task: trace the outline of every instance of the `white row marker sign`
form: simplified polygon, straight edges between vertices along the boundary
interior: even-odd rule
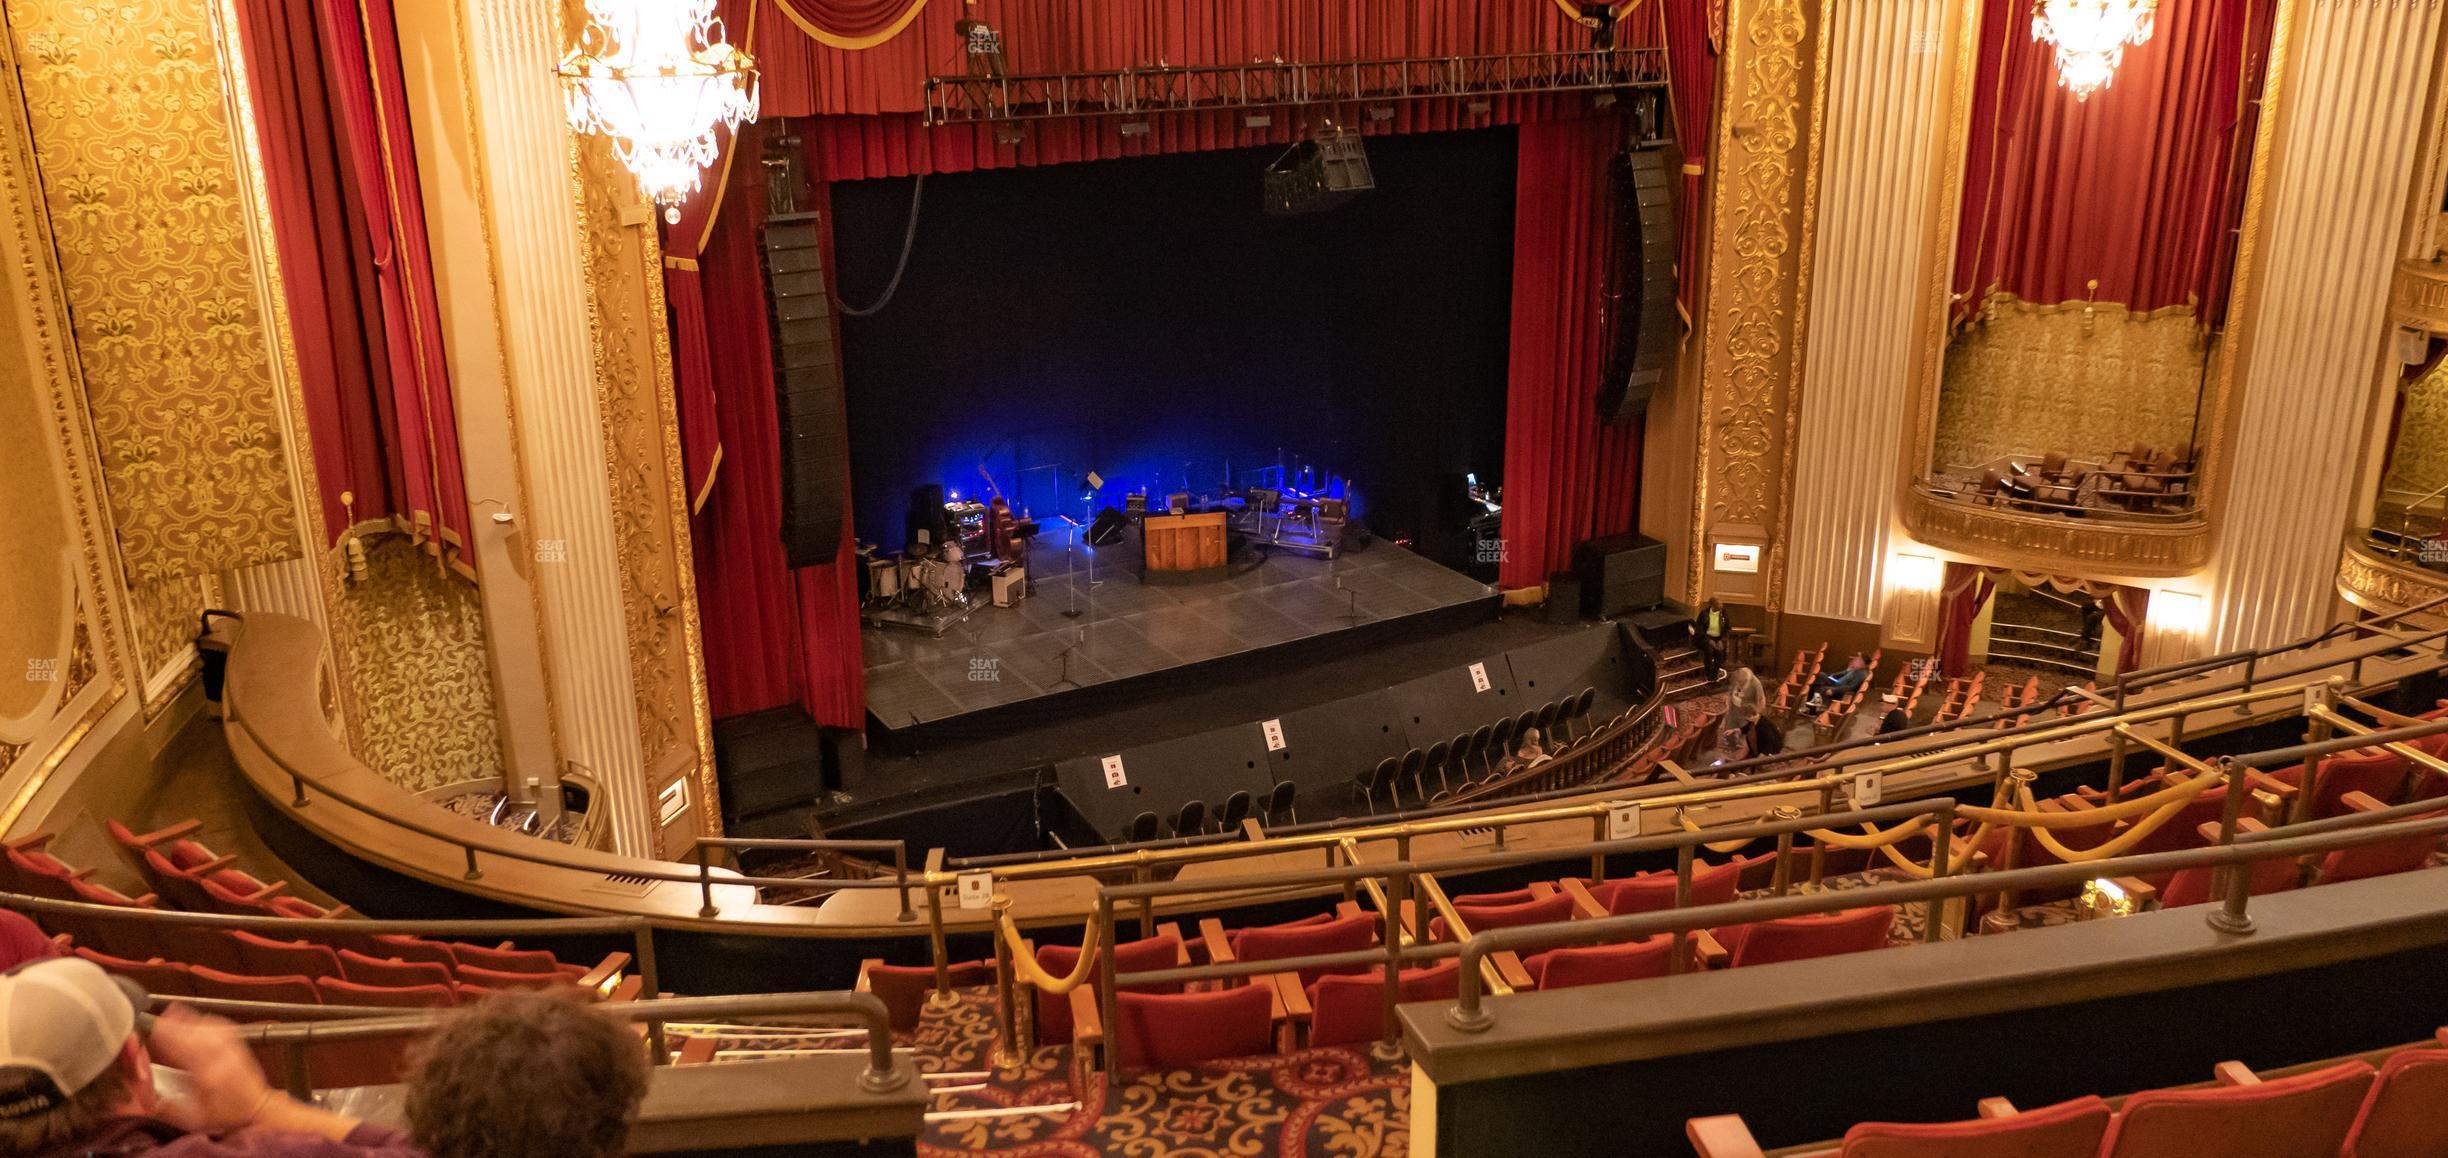
[[[1107,789],[1119,789],[1127,786],[1128,782],[1122,757],[1118,754],[1102,757],[1102,768]]]

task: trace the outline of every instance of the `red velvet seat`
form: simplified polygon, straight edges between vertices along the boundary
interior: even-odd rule
[[[2435,1158],[2448,1150],[2448,1049],[2401,1050],[2382,1067],[2352,1127],[2341,1158]]]
[[[1308,1045],[1318,1047],[1376,1041],[1383,1037],[1384,982],[1381,973],[1329,975],[1308,986],[1307,995],[1312,1011]],[[1399,980],[1398,1003],[1453,999],[1458,995],[1459,961],[1449,959],[1433,967],[1402,971]]]
[[[190,970],[195,996],[206,998],[313,1005],[321,1004],[318,993],[309,977],[297,975],[270,977],[226,973],[206,967],[194,966]],[[240,1014],[227,1016],[236,1021],[271,1020],[275,1018]]]
[[[1179,967],[1184,945],[1178,934],[1167,932],[1154,937],[1123,943],[1115,948],[1116,973],[1136,973]],[[1070,1042],[1073,1030],[1068,996],[1037,993],[1036,1041],[1042,1046]],[[1079,963],[1080,951],[1076,946],[1042,945],[1035,949],[1035,959],[1042,970],[1055,977],[1067,977]],[[1180,993],[1179,984],[1159,987],[1133,987],[1125,992]]]
[[[194,989],[188,966],[179,962],[156,959],[140,961],[104,954],[79,945],[74,953],[111,973],[128,977],[144,988],[148,994],[167,996],[195,996]]]
[[[1665,976],[1672,971],[1673,937],[1666,935],[1655,935],[1641,940],[1617,944],[1559,948],[1531,956],[1522,962],[1541,991]]]
[[[2321,861],[2316,879],[2318,883],[2327,884],[2396,874],[2425,867],[2441,843],[2438,836],[2418,836],[2336,850]],[[2419,819],[2432,819],[2442,814],[2432,812]]]
[[[143,929],[144,934],[153,939],[154,947],[149,955],[156,955],[193,966],[203,966],[230,973],[250,972],[240,954],[240,949],[227,930],[196,926],[164,923]]]
[[[497,972],[510,973],[576,975],[548,951],[490,947],[461,942],[451,945],[451,952],[461,967],[474,966]]]
[[[2290,1077],[2257,1084],[2205,1088],[2149,1090],[2129,1097],[2111,1127],[2100,1154],[2104,1158],[2333,1158],[2339,1154],[2375,1075],[2368,1063],[2353,1061]]]
[[[2161,892],[2160,907],[2164,909],[2184,907],[2214,900],[2224,901],[2224,894],[2213,897],[2212,892],[2218,870],[2209,868],[2194,868],[2176,871]],[[2293,858],[2280,858],[2252,863],[2249,895],[2258,896],[2294,889],[2300,882],[2300,868]]]
[[[1675,907],[1677,875],[1674,871],[1658,871],[1589,886],[1592,896],[1613,916],[1670,910]],[[1742,875],[1752,865],[1769,857],[1737,858],[1719,865],[1696,862],[1692,878],[1691,902],[1694,906],[1729,903],[1736,899]]]
[[[1108,1035],[1108,1048],[1116,1049],[1122,1069],[1175,1069],[1214,1059],[1254,1056],[1273,1052],[1272,989],[1257,984],[1199,992],[1158,994],[1123,992],[1116,995],[1116,1024]]]
[[[472,965],[462,965],[455,975],[458,981],[480,986],[493,990],[525,989],[532,990],[548,990],[572,985],[571,979],[558,971],[546,973],[524,972],[505,972]]]
[[[455,972],[459,962],[450,944],[424,938],[397,934],[379,934],[372,938],[375,948],[368,951],[368,955],[399,959],[403,961],[432,963]]]
[[[451,1007],[457,1004],[456,994],[450,985],[430,985],[398,987],[361,984],[338,978],[315,978],[312,983],[325,1005],[422,1009]]]
[[[296,941],[283,941],[241,930],[231,930],[226,934],[237,946],[243,973],[261,976],[303,975],[310,979],[343,977],[341,962],[333,950],[325,946]]]
[[[181,907],[202,911],[246,916],[261,915],[282,915],[269,905],[271,886],[261,886],[251,889],[245,887],[254,879],[245,875],[226,872],[199,879],[190,877],[199,888],[198,903],[192,906],[182,903]]]
[[[45,922],[52,932],[69,934],[77,943],[122,957],[140,959],[156,955],[151,931],[121,920],[66,914],[46,914]],[[82,903],[117,908],[155,908],[151,896],[131,898],[112,889],[78,878],[63,880],[68,899]]]
[[[932,965],[910,966],[887,965],[878,959],[863,962],[856,986],[859,991],[872,993],[885,1004],[892,1029],[905,1032],[915,1029],[935,982]],[[995,979],[993,963],[988,961],[954,962],[947,966],[948,985],[957,988],[992,984]]]
[[[2343,800],[2349,793],[2363,792],[2384,802],[2395,801],[2406,785],[2411,768],[2410,761],[2392,752],[2381,750],[2372,752],[2356,752],[2330,758],[2322,762],[2311,805],[2310,818],[2321,820],[2350,812]],[[2270,771],[2272,778],[2300,788],[2305,774],[2302,765]]]
[[[19,890],[30,895],[58,900],[79,900],[70,887],[71,882],[85,875],[37,848],[12,846],[5,846],[5,858]]]
[[[1894,906],[1875,906],[1833,913],[1784,918],[1715,930],[1715,938],[1727,949],[1731,967],[1808,959],[1883,948],[1888,944],[1889,934],[1897,911]]]
[[[1569,894],[1559,891],[1543,897],[1530,896],[1526,893],[1457,898],[1453,902],[1453,910],[1473,934],[1495,929],[1561,922],[1573,916],[1573,899]],[[1451,940],[1447,923],[1441,915],[1430,922],[1429,941]],[[1511,899],[1517,895],[1530,897],[1524,901]]]
[[[358,984],[396,987],[451,984],[455,979],[450,969],[436,963],[376,957],[344,948],[337,951],[341,977]]]
[[[309,1075],[317,1089],[398,1083],[406,1067],[405,1056],[411,1044],[406,1038],[325,1044],[312,1047],[308,1054]],[[413,1009],[449,1008],[457,1004],[457,996],[448,985],[405,987],[366,986],[335,978],[316,978],[313,984],[326,1005]]]
[[[1847,1132],[1839,1154],[1844,1158],[2095,1158],[2112,1119],[2109,1106],[2093,1095],[2009,1116],[1938,1124],[1859,1123]]]
[[[1326,914],[1292,923],[1246,928],[1231,932],[1228,939],[1234,958],[1243,962],[1273,960],[1363,950],[1377,946],[1378,918],[1373,914],[1361,913],[1339,917]],[[1298,971],[1303,986],[1329,974],[1357,972],[1371,967],[1357,966],[1341,968],[1306,968]]]

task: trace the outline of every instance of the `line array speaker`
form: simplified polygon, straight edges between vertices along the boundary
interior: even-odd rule
[[[1671,178],[1664,149],[1638,149],[1619,154],[1611,170],[1616,216],[1610,298],[1611,347],[1608,370],[1600,391],[1599,412],[1607,423],[1627,423],[1645,412],[1650,397],[1662,379],[1678,341],[1676,263],[1679,237],[1675,226]]]
[[[846,417],[831,301],[825,287],[819,214],[801,213],[769,217],[761,238],[780,440],[781,534],[790,567],[827,563],[836,556],[844,530],[848,473]]]

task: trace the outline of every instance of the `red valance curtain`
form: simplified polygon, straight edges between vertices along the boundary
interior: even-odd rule
[[[1715,117],[1717,56],[1721,47],[1712,40],[1711,4],[1723,0],[1659,0],[1649,6],[1663,24],[1658,34],[1667,48],[1670,92],[1678,144],[1683,156],[1682,195],[1677,206],[1679,237],[1677,301],[1689,325],[1700,289],[1706,233],[1706,170]]]
[[[2044,305],[2086,298],[2097,279],[2096,299],[2143,311],[2190,305],[2205,326],[2222,321],[2233,255],[2226,237],[2238,213],[2276,0],[2169,0],[2158,7],[2153,38],[2127,50],[2111,84],[2080,102],[2059,85],[2052,47],[2031,36],[2033,0],[1985,0],[1953,286],[1959,319],[1971,317],[1990,293],[2001,292]]]
[[[2138,670],[2141,660],[2150,592],[2145,588],[2119,587],[2098,599],[2104,616],[2122,638],[2116,671],[2121,675]]]
[[[471,574],[468,510],[391,0],[239,0],[239,21],[264,152],[268,198],[297,357],[324,518],[335,540],[357,525],[388,520],[463,574]]]
[[[1549,573],[1568,566],[1574,546],[1587,538],[1630,531],[1636,524],[1642,428],[1639,424],[1605,425],[1595,403],[1604,363],[1602,313],[1610,246],[1609,165],[1625,129],[1615,117],[1528,124],[1521,128],[1517,163],[1513,287],[1508,373],[1500,583],[1511,588],[1542,584]]]

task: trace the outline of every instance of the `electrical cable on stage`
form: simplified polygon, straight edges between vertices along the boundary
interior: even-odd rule
[[[841,314],[852,317],[867,317],[876,314],[892,300],[906,271],[913,248],[921,210],[925,173],[920,173],[914,178],[913,191],[908,221],[902,246],[894,271],[878,299],[868,307],[855,308],[837,299]]]

